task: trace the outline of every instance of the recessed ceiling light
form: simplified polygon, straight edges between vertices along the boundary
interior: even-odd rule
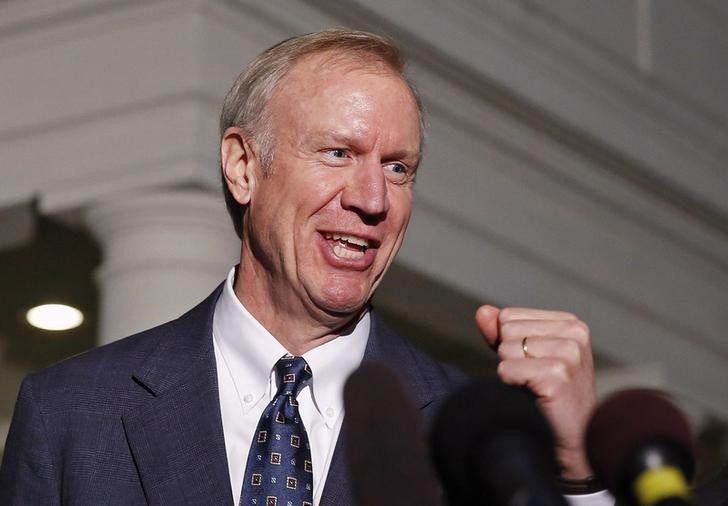
[[[33,326],[44,330],[57,331],[67,330],[78,327],[84,320],[83,314],[77,308],[62,304],[45,304],[34,307],[27,311],[26,316],[27,321]]]

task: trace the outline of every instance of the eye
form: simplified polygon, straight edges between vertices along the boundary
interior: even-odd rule
[[[393,182],[398,183],[402,183],[406,182],[409,178],[409,169],[405,164],[397,162],[393,162],[384,165],[384,169],[388,179]]]
[[[320,151],[323,156],[323,163],[333,166],[339,167],[344,166],[349,163],[351,158],[352,154],[349,149],[343,148],[327,148]]]

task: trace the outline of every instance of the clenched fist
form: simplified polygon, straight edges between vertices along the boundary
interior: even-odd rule
[[[512,307],[501,309],[485,304],[478,309],[475,316],[477,325],[490,346],[497,351],[500,361],[497,371],[500,378],[506,383],[526,386],[536,395],[542,411],[551,424],[556,437],[556,454],[562,469],[562,477],[568,479],[584,479],[592,474],[587,461],[583,438],[588,419],[595,403],[594,372],[589,327],[574,315],[566,312]]]

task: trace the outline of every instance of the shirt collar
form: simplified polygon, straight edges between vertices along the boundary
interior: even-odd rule
[[[254,402],[243,403],[243,411],[247,412],[265,394],[269,387],[271,373],[275,364],[287,351],[242,305],[234,292],[233,283],[235,276],[235,267],[228,274],[221,294],[217,302],[213,319],[213,338],[229,370],[239,396],[252,395]]]
[[[303,355],[313,372],[312,389],[312,398],[317,409],[322,416],[326,425],[331,429],[344,410],[343,396],[344,386],[348,378],[359,366],[363,358],[370,330],[370,314],[367,310],[356,324],[352,326],[338,337],[312,349]]]
[[[289,352],[245,309],[233,289],[236,268],[232,268],[228,275],[215,309],[213,323],[213,338],[230,372],[239,395],[251,394],[256,402],[244,403],[244,412],[249,409],[270,390],[271,378],[276,362]],[[351,326],[340,336],[312,349],[303,355],[312,370],[311,394],[316,408],[328,427],[332,427],[343,411],[343,391],[346,380],[362,361],[371,326],[369,311],[366,311],[356,324]],[[275,387],[270,394],[275,393]]]

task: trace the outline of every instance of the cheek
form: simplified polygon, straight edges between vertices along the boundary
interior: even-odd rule
[[[308,217],[327,207],[335,207],[338,195],[345,184],[343,173],[330,170],[313,170],[307,172],[306,176],[289,187],[286,192],[289,204],[296,202],[295,206],[298,210],[298,214]]]
[[[300,209],[298,215],[303,221],[311,220],[314,227],[318,224],[323,224],[330,226],[341,221],[343,212],[340,200],[341,190],[338,185],[327,182],[322,182],[310,188],[308,192],[299,196],[300,202]]]
[[[392,221],[392,229],[400,235],[402,235],[406,229],[410,219],[412,210],[412,198],[411,194],[398,196],[392,201],[392,203],[390,210]]]
[[[307,185],[308,187],[308,192],[314,195],[329,195],[335,188],[339,186],[335,178],[329,177],[327,179],[325,172],[314,174],[315,180]]]

